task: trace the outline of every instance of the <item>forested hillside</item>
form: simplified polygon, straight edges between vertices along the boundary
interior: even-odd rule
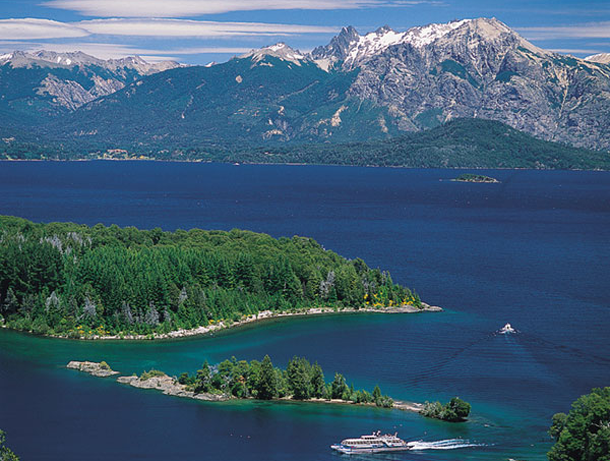
[[[416,168],[513,168],[546,169],[610,169],[610,156],[609,152],[593,151],[541,140],[496,121],[477,119],[456,119],[436,128],[384,140],[338,144],[313,144],[298,146],[284,146],[262,148],[232,155],[236,160],[266,163],[293,163],[340,164],[366,166],[390,166]]]
[[[110,149],[108,145],[101,143],[30,143],[8,142],[0,147],[0,159],[45,159],[64,160],[87,159],[136,159],[140,158],[171,161],[235,162],[246,163],[289,163],[403,167],[416,168],[518,168],[541,169],[610,169],[610,153],[589,150],[541,140],[496,121],[477,119],[455,119],[439,127],[382,140],[349,143],[271,144],[266,146],[229,143],[215,144],[170,145],[162,141],[152,145],[141,145],[131,144],[126,149]]]
[[[393,283],[389,273],[370,268],[360,259],[351,261],[323,248],[311,238],[299,237],[275,239],[268,235],[239,230],[230,231],[178,230],[174,232],[98,225],[91,227],[69,223],[37,224],[20,218],[0,216],[0,314],[9,327],[41,333],[79,336],[133,333],[146,334],[200,326],[220,321],[231,322],[266,309],[281,311],[320,306],[335,307],[392,306],[406,304],[422,307],[419,297],[408,289]]]

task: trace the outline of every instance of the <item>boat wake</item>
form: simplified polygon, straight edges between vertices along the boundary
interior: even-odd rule
[[[484,444],[473,443],[468,440],[462,439],[449,439],[445,440],[427,442],[423,441],[418,441],[408,442],[412,450],[449,450],[465,448],[478,447],[484,446]]]

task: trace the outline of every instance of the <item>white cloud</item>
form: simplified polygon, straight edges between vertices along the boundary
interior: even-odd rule
[[[555,49],[549,49],[549,51],[565,54],[572,54],[574,55],[579,54],[583,54],[590,55],[597,54],[603,52],[598,49],[589,49],[567,48],[562,48],[558,49],[554,48]]]
[[[89,33],[76,25],[59,22],[51,20],[31,18],[23,18],[21,19],[4,19],[0,20],[0,39],[5,40],[28,40],[83,37],[89,35]]]
[[[153,61],[152,57],[155,57],[154,61],[165,60],[174,60],[177,58],[167,55],[174,54],[172,51],[164,50],[153,50],[140,48],[127,45],[107,43],[54,43],[32,44],[27,46],[26,51],[37,51],[42,49],[61,53],[68,52],[80,51],[86,54],[102,59],[115,59],[130,56],[147,56],[146,60]]]
[[[292,10],[296,9],[311,10],[357,9],[362,8],[390,6],[407,6],[421,4],[437,4],[442,3],[437,1],[417,0],[50,0],[42,3],[43,6],[51,7],[75,11],[85,16],[104,17],[180,17],[197,16],[207,14],[216,14],[234,11],[272,10]]]
[[[79,51],[101,59],[115,59],[124,57],[137,55],[151,62],[156,62],[162,60],[179,60],[178,56],[214,54],[221,54],[238,55],[250,51],[250,48],[242,47],[185,47],[170,49],[153,49],[121,44],[105,43],[76,42],[68,43],[43,43],[21,42],[8,42],[4,41],[0,43],[0,52],[11,52],[17,49],[30,52],[45,50],[59,52],[72,52]]]
[[[337,28],[305,25],[259,23],[203,21],[172,19],[118,19],[103,19],[83,21],[76,24],[81,28],[92,34],[105,35],[116,35],[150,37],[205,37],[254,36],[258,35],[269,36],[292,35],[314,33],[331,33],[337,31]]]
[[[284,36],[317,33],[335,33],[339,28],[305,25],[261,23],[203,21],[172,19],[100,19],[71,23],[65,23],[51,20],[31,18],[20,19],[0,19],[0,40],[36,40],[66,38],[79,38],[94,35],[123,36],[201,38],[218,38],[236,36]]]
[[[610,21],[596,22],[578,24],[566,26],[564,25],[556,26],[534,27],[527,27],[517,28],[524,36],[532,40],[547,40],[571,38],[610,38]]]

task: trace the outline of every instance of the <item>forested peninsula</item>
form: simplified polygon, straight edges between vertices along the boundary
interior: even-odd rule
[[[92,227],[70,223],[40,224],[16,217],[0,216],[0,323],[10,328],[42,334],[76,338],[158,337],[182,330],[205,332],[221,323],[223,327],[264,316],[294,313],[367,310],[388,312],[419,311],[427,307],[413,291],[393,282],[389,272],[369,268],[361,259],[349,260],[325,249],[313,239],[299,236],[275,239],[268,235],[240,230],[225,231],[181,230],[166,233],[160,229],[142,230],[97,224]]]
[[[339,373],[335,373],[332,382],[326,382],[324,371],[317,363],[312,363],[303,357],[293,357],[284,370],[274,366],[267,354],[261,361],[253,360],[249,362],[232,357],[212,366],[206,360],[200,369],[193,374],[185,372],[178,377],[168,375],[162,371],[153,369],[129,376],[119,376],[115,381],[140,389],[156,390],[166,395],[212,402],[218,402],[237,399],[314,402],[322,403],[366,405],[422,413],[425,405],[411,402],[397,401],[381,393],[379,386],[375,386],[371,392],[348,385],[345,377]],[[111,369],[107,362],[71,361],[66,367],[102,378],[106,378],[120,373]],[[467,403],[456,398],[451,401],[457,401],[469,407]],[[451,422],[464,421],[464,417]]]

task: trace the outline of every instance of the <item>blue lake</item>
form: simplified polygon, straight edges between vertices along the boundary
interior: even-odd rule
[[[592,388],[610,384],[610,172],[484,171],[503,182],[497,185],[449,182],[462,171],[302,166],[271,166],[128,162],[21,163],[4,162],[0,164],[0,214],[18,215],[36,221],[69,221],[172,230],[199,227],[209,229],[243,228],[278,236],[307,235],[346,257],[362,257],[368,264],[390,270],[395,281],[415,289],[425,301],[445,307],[444,313],[394,316],[365,314],[272,321],[209,337],[151,343],[62,341],[0,330],[0,427],[8,432],[10,446],[26,460],[138,459],[157,460],[337,460],[328,446],[339,439],[375,430],[396,431],[405,439],[430,441],[464,439],[448,445],[470,444],[479,446],[449,450],[429,449],[380,459],[458,460],[543,459],[551,443],[546,433],[552,413],[569,410],[570,402]],[[318,361],[328,373],[339,371],[358,387],[380,385],[384,392],[398,398],[419,401],[459,396],[473,403],[473,414],[469,423],[454,426],[399,411],[314,404],[235,402],[217,404],[194,402],[133,389],[64,369],[68,359],[105,360],[126,374],[154,367],[170,372],[193,371],[206,359],[214,363],[234,355],[244,359],[260,358],[266,353],[280,366],[296,353]],[[507,321],[520,331],[516,336],[494,334]]]

